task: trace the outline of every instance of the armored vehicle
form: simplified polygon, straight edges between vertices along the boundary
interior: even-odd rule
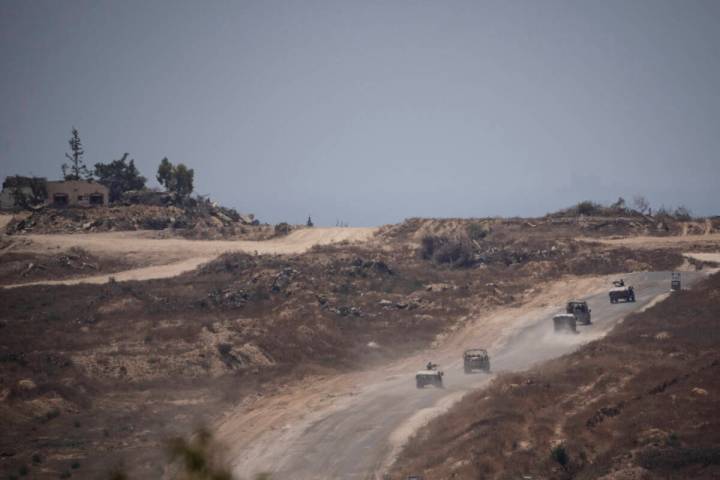
[[[481,370],[486,372],[490,372],[490,362],[488,352],[484,349],[470,349],[465,351],[463,355],[464,365],[464,371],[466,374],[470,373],[474,370]]]
[[[578,324],[587,325],[591,324],[591,309],[588,308],[587,302],[583,301],[568,301],[566,308],[566,314],[573,314],[576,318]]]
[[[626,302],[635,302],[635,294],[634,290],[632,286],[616,286],[609,291],[609,298],[611,303],[617,303],[621,300],[624,300]]]
[[[577,333],[577,321],[575,315],[566,313],[564,314],[558,314],[553,317],[554,329],[555,333]]]
[[[681,289],[681,277],[680,272],[672,272],[671,275],[671,291],[680,291]]]
[[[433,368],[419,371],[416,374],[416,385],[418,389],[423,388],[427,385],[432,385],[438,388],[444,388],[443,381],[443,377],[444,373],[436,369],[437,365],[433,364]]]

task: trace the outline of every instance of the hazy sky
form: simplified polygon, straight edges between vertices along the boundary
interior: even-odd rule
[[[414,216],[538,215],[588,198],[603,202],[644,193],[655,206],[685,204],[700,215],[720,212],[720,2],[712,0],[584,1],[302,1],[72,1],[4,0],[0,3],[0,174],[33,174],[58,178],[72,125],[80,129],[88,164],[115,159],[128,152],[151,182],[162,156],[196,170],[196,191],[270,222],[302,222],[311,213],[318,224],[333,225],[339,218],[353,225],[376,225]]]

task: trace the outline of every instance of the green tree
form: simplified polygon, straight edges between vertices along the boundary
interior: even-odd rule
[[[78,130],[74,127],[72,129],[72,135],[68,142],[72,153],[65,153],[66,158],[70,160],[71,164],[63,163],[62,168],[64,180],[72,180],[89,179],[92,177],[92,173],[86,166],[83,161],[84,151]]]
[[[107,164],[99,163],[95,163],[95,175],[100,183],[108,187],[110,192],[109,199],[112,202],[119,200],[124,192],[132,190],[139,190],[145,188],[146,179],[135,166],[134,159],[127,161],[129,154],[125,152],[121,159],[113,161]]]
[[[193,186],[194,180],[194,170],[188,168],[182,163],[176,166],[174,170],[174,177],[175,193],[183,197],[190,195],[195,187]]]
[[[43,203],[47,198],[46,178],[37,177],[25,177],[17,175],[7,177],[2,185],[3,190],[6,189],[11,192],[15,200],[16,205],[24,208],[28,208]]]
[[[189,168],[181,163],[175,166],[165,157],[160,163],[156,177],[159,183],[164,186],[167,191],[175,193],[182,197],[185,197],[191,194],[194,188],[194,170]]]
[[[161,160],[156,177],[157,181],[169,191],[173,190],[173,165],[169,161],[167,157],[166,157]]]

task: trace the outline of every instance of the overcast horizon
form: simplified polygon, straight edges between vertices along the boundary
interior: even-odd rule
[[[152,187],[162,157],[195,169],[195,192],[269,222],[303,223],[309,214],[318,225],[334,225],[338,219],[354,226],[378,225],[415,217],[537,216],[589,199],[603,203],[644,194],[653,207],[686,205],[697,215],[719,214],[720,179],[720,1],[658,1],[346,2],[6,1],[0,3],[0,101],[0,175],[35,175],[58,179],[73,125],[81,132],[87,166],[120,158],[127,151]]]

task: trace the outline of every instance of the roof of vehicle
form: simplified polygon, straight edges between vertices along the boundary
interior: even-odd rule
[[[630,289],[632,287],[626,286],[624,287],[615,287],[609,290],[609,292],[624,292]]]
[[[576,300],[571,300],[566,303],[571,304],[587,304],[587,302],[586,301]]]
[[[434,370],[421,370],[416,373],[416,375],[427,376],[440,376],[441,372]]]
[[[562,313],[554,315],[553,319],[575,319],[575,317],[573,314]]]
[[[477,354],[482,355],[487,355],[487,351],[485,349],[477,348],[473,348],[475,349],[471,349],[465,350],[464,354],[467,355]]]

